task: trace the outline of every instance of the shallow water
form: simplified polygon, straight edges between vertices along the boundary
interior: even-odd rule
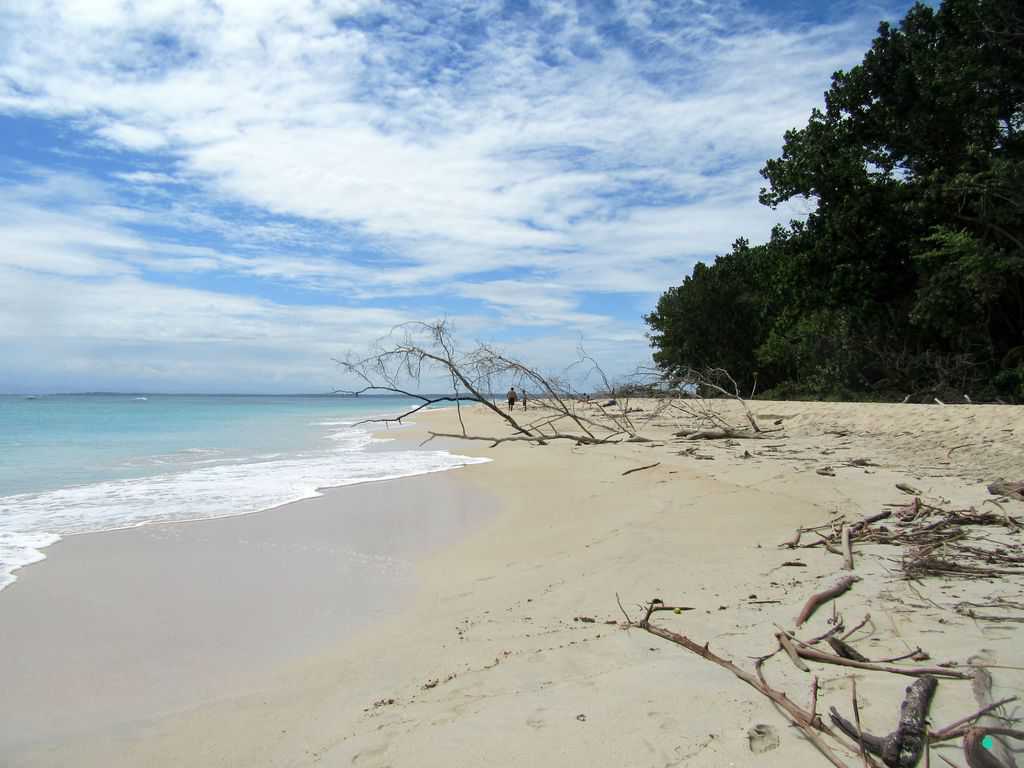
[[[479,461],[435,450],[370,451],[370,428],[353,425],[366,416],[401,413],[414,403],[408,399],[387,397],[94,395],[62,395],[33,398],[0,396],[0,588],[12,582],[14,570],[42,558],[42,549],[65,535],[118,529],[153,522],[171,522],[245,514],[316,495],[316,489],[439,471]]]

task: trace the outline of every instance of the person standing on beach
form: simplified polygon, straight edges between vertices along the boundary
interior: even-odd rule
[[[510,387],[510,389],[507,394],[508,408],[510,413],[513,410],[517,400],[517,395],[514,387]]]
[[[522,391],[522,405],[524,412],[527,408],[527,392],[524,388]]]

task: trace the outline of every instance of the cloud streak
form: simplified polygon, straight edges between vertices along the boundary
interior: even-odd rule
[[[34,182],[10,182],[33,194],[0,197],[20,225],[2,228],[18,246],[3,258],[9,268],[74,279],[103,275],[111,292],[122,278],[150,287],[172,274],[232,276],[237,282],[215,292],[265,299],[286,289],[327,293],[349,309],[373,310],[387,300],[409,314],[447,309],[446,296],[461,300],[452,313],[489,317],[506,325],[636,339],[640,317],[580,310],[605,295],[644,294],[652,300],[700,259],[722,251],[739,235],[759,239],[794,211],[771,212],[756,205],[759,166],[779,149],[783,130],[803,122],[835,69],[858,61],[876,21],[874,8],[840,21],[822,19],[795,25],[741,2],[562,3],[556,0],[441,4],[305,0],[166,0],[137,2],[32,3],[0,10],[0,112],[65,126],[102,160],[70,172],[36,168]],[[44,193],[49,175],[72,190],[64,199]],[[108,210],[87,207],[80,187],[91,185]]]

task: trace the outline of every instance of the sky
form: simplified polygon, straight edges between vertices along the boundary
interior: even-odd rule
[[[494,2],[347,0],[0,0],[0,391],[323,392],[344,384],[334,359],[364,348],[403,321],[448,318],[465,347],[482,340],[554,373],[573,360],[580,342],[615,377],[651,361],[644,318],[665,289],[742,237],[764,242],[773,225],[807,213],[809,202],[772,210],[757,204],[761,166],[780,151],[785,130],[803,125],[836,71],[859,63],[882,19],[898,19],[908,4],[763,0],[505,0]]]

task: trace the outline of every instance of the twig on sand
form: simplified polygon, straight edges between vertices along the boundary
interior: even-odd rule
[[[863,733],[859,712],[859,708],[856,689],[856,678],[851,675],[852,695],[852,706],[855,720],[857,735],[857,743],[862,761],[867,765],[867,756],[865,752]]]
[[[959,679],[970,679],[972,675],[955,669],[943,667],[903,667],[877,662],[863,662],[820,651],[801,644],[797,648],[797,653],[804,659],[860,669],[886,672],[914,677],[932,676]]]
[[[653,468],[659,466],[662,462],[656,462],[651,464],[635,468],[629,469],[621,473],[622,476],[624,476],[637,472]]]
[[[842,529],[841,539],[844,556],[844,569],[852,571],[854,568],[854,564],[850,533],[850,526],[844,525]]]
[[[786,633],[782,632],[777,632],[776,637],[780,645],[789,657],[794,665],[800,670],[804,672],[810,672],[810,668],[806,664],[800,657],[793,643]]]

